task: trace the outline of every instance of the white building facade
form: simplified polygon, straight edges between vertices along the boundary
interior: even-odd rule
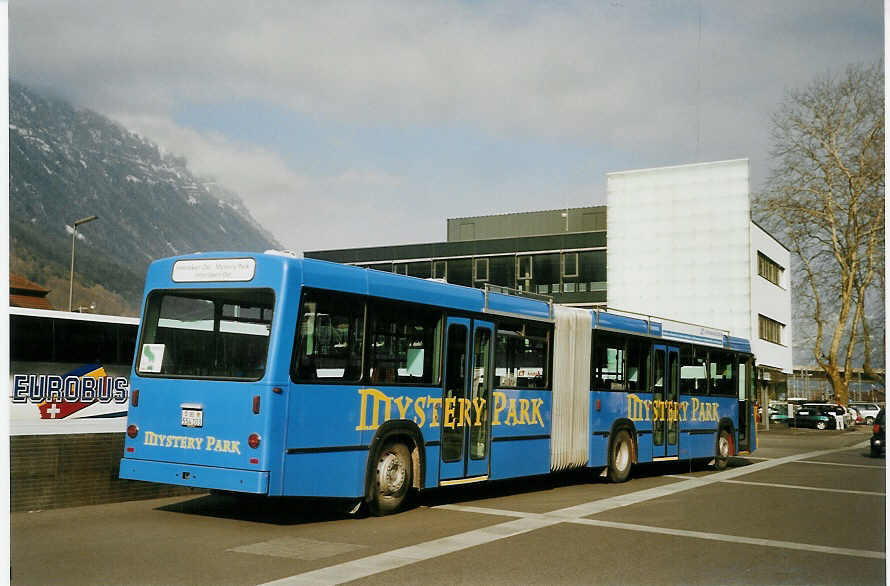
[[[793,371],[790,281],[790,251],[751,220],[748,159],[619,172],[607,174],[607,303],[609,307],[713,327],[750,340],[765,383]]]

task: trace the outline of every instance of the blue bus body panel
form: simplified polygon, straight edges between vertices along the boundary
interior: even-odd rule
[[[498,389],[493,394],[491,445],[491,479],[501,479],[522,476],[545,474],[550,472],[550,437],[552,410],[552,392],[548,390],[508,389]]]
[[[731,349],[747,353],[751,353],[751,347],[750,343],[747,339],[728,336],[728,347]]]
[[[664,445],[654,446],[654,426],[652,406],[653,393],[635,392],[593,391],[591,395],[591,436],[589,467],[599,467],[608,465],[608,440],[613,422],[620,419],[629,420],[637,434],[638,450],[637,461],[641,463],[651,462],[654,457],[664,456]],[[681,395],[679,403],[679,459],[714,457],[719,420],[726,418],[738,422],[738,401],[732,397],[714,396],[693,396]],[[738,435],[736,430],[734,445],[738,446]],[[660,448],[661,454],[654,453]]]
[[[158,461],[123,458],[120,465],[120,478],[212,489],[226,490],[259,494],[268,494],[269,472],[236,469]]]
[[[647,335],[651,334],[647,320],[608,313],[600,311],[596,312],[599,320],[595,319],[595,327],[600,328],[619,330],[638,334]]]

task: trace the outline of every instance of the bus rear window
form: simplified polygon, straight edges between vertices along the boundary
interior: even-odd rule
[[[213,290],[153,292],[147,303],[137,366],[138,374],[196,378],[258,380],[264,375],[273,315],[274,294],[271,290],[257,289],[217,289]]]

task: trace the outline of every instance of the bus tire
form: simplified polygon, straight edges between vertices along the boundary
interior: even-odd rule
[[[718,434],[714,464],[715,469],[722,471],[726,469],[733,450],[733,442],[731,432],[725,427],[720,429]]]
[[[633,459],[633,443],[630,434],[627,429],[619,429],[615,434],[610,446],[608,472],[608,476],[611,481],[617,483],[625,482],[629,478]]]
[[[399,510],[404,504],[412,484],[413,467],[409,448],[399,441],[391,441],[386,443],[377,453],[373,470],[374,477],[371,483],[371,495],[368,503],[370,512],[377,517],[393,513]]]

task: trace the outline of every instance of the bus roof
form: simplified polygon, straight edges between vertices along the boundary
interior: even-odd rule
[[[256,265],[252,273],[238,272],[231,273],[234,277],[223,279],[223,284],[232,285],[256,280],[267,282],[279,280],[281,273],[293,271],[302,285],[389,299],[393,299],[473,312],[518,317],[553,322],[552,302],[528,297],[463,286],[315,259],[298,258],[294,255],[277,253],[213,252],[186,255],[158,260],[151,264],[145,288],[169,287],[171,279],[175,280],[175,269],[190,261],[204,262],[227,259],[233,262],[254,258]],[[750,343],[746,339],[730,336],[728,331],[711,327],[613,309],[597,309],[593,311],[593,328],[641,335],[668,340],[716,346],[751,353]],[[181,286],[209,285],[207,281],[180,281],[175,284]],[[212,286],[221,285],[217,280]]]

